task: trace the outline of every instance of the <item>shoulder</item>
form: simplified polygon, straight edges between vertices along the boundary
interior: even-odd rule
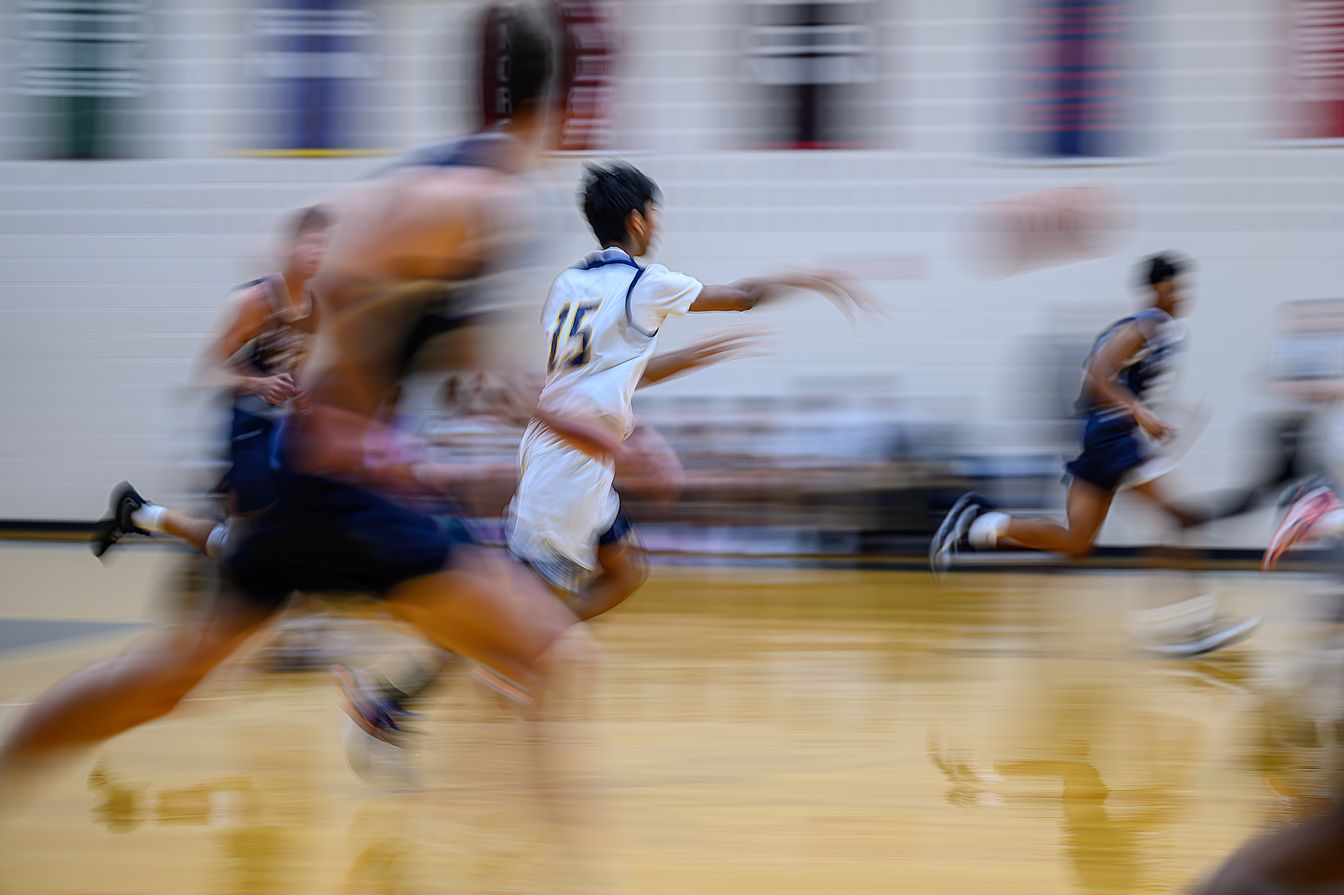
[[[270,313],[272,304],[271,288],[273,288],[269,278],[262,278],[244,284],[235,289],[228,300],[228,307],[235,315],[264,316]]]
[[[675,291],[680,291],[700,285],[695,278],[683,273],[670,270],[662,264],[656,263],[644,267],[640,283],[649,284],[660,284]]]
[[[1156,308],[1149,308],[1136,314],[1133,319],[1145,342],[1165,346],[1175,345],[1184,339],[1184,327],[1166,312]]]

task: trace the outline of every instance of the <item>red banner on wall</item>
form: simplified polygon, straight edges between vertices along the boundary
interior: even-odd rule
[[[1110,253],[1129,223],[1120,195],[1110,187],[1098,184],[1077,184],[995,199],[985,203],[977,210],[972,231],[972,258],[983,272],[992,277],[1007,277],[1025,272],[1104,256]]]
[[[1288,17],[1286,31],[1287,66],[1286,77],[1287,137],[1294,139],[1344,140],[1344,0],[1283,0]]]
[[[557,63],[551,150],[576,152],[593,152],[610,149],[611,139],[616,37],[607,5],[599,0],[553,0],[547,7],[556,25],[559,55]],[[507,18],[511,13],[507,6],[497,3],[488,8],[482,25],[481,118],[485,127],[505,122],[511,114],[511,99],[508,94],[509,48],[507,44]]]
[[[1128,157],[1141,154],[1147,148],[1139,145],[1137,78],[1138,19],[1135,0],[1016,0],[1017,46],[1013,49],[1018,61],[1014,79],[1012,152],[1043,159],[1085,159]]]

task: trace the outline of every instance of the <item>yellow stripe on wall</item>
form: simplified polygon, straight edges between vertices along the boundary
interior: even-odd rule
[[[396,150],[367,148],[369,149],[235,149],[227,151],[229,155],[244,157],[275,158],[336,158],[386,156],[394,154]]]

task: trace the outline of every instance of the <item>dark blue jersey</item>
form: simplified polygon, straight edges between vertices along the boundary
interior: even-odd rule
[[[1155,390],[1169,381],[1175,357],[1184,340],[1184,332],[1172,317],[1158,308],[1151,308],[1121,319],[1108,328],[1097,338],[1084,366],[1090,366],[1097,354],[1109,339],[1131,325],[1139,325],[1144,340],[1135,352],[1123,361],[1116,377],[1118,382],[1141,400],[1149,399]],[[1087,415],[1105,418],[1129,416],[1127,411],[1100,405],[1085,389],[1079,400],[1079,406]]]

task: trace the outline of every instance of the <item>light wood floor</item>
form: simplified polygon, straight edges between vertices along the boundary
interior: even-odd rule
[[[1331,660],[1322,583],[1251,576],[966,574],[939,590],[918,573],[662,567],[628,607],[593,626],[606,656],[580,717],[559,732],[588,801],[583,836],[599,856],[579,890],[682,895],[861,893],[1152,893],[1178,891],[1253,832],[1302,810],[1332,779],[1316,740],[1344,689],[1320,672]],[[414,761],[425,789],[397,795],[368,788],[346,766],[334,693],[324,676],[261,674],[242,661],[224,671],[178,714],[119,738],[54,774],[34,801],[0,808],[0,892],[28,895],[259,895],[305,893],[550,893],[564,888],[530,775],[529,729],[470,678],[457,679],[433,700]],[[1195,587],[1217,590],[1232,611],[1264,615],[1266,624],[1251,643],[1203,662],[1158,661],[1136,653],[1127,632],[1129,611],[1149,599],[1185,596]],[[0,653],[0,699],[15,712],[43,685],[92,658],[121,650],[132,635],[122,632]],[[335,639],[365,654],[403,648],[348,621]],[[40,615],[41,601],[26,593],[5,601],[15,615]],[[51,587],[58,591],[69,552],[50,549]],[[121,570],[101,571],[113,591]],[[118,618],[115,606],[88,615]]]

